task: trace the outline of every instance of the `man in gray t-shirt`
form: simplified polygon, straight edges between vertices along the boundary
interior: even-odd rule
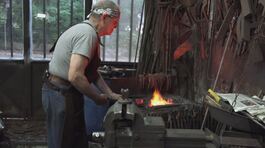
[[[88,20],[73,26],[64,32],[59,38],[54,49],[53,56],[49,64],[49,68],[46,74],[45,82],[42,89],[42,94],[43,108],[47,114],[48,128],[48,148],[72,148],[76,147],[81,148],[87,148],[87,139],[84,120],[84,113],[83,108],[84,100],[83,95],[87,96],[92,99],[95,103],[100,105],[108,103],[108,99],[116,100],[121,99],[121,95],[115,93],[111,90],[97,71],[97,69],[100,63],[100,50],[99,46],[100,42],[100,37],[106,35],[110,35],[117,26],[120,18],[120,9],[114,2],[107,0],[102,0],[94,5],[88,18]],[[91,85],[92,82],[101,90],[102,94],[98,94]]]

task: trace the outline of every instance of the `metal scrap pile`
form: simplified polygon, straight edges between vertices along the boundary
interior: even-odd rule
[[[159,0],[155,1],[151,0],[145,0],[144,28],[139,55],[139,63],[137,68],[137,72],[142,88],[158,88],[167,91],[174,89],[173,91],[187,98],[197,98],[203,96],[203,93],[210,87],[216,87],[225,91],[238,88],[243,78],[240,76],[248,57],[249,51],[254,51],[253,45],[257,46],[257,39],[261,45],[260,39],[264,38],[264,10],[265,2],[261,0],[202,0],[198,1],[190,0],[182,1],[184,0]],[[254,45],[251,43],[255,41]]]

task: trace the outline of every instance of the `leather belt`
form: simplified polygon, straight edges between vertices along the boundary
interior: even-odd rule
[[[59,77],[51,74],[50,75],[48,78],[49,82],[56,86],[60,88],[68,88],[72,85],[71,84],[70,82]]]
[[[46,69],[45,73],[45,77],[44,80],[45,80],[49,83],[50,83],[59,89],[68,89],[72,86],[70,82],[55,75],[50,74]]]

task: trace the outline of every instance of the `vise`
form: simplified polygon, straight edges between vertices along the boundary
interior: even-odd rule
[[[166,129],[162,117],[144,116],[143,115],[138,107],[129,99],[124,99],[116,102],[108,111],[104,119],[104,123],[103,124],[105,131],[102,138],[103,147],[106,148],[174,148],[178,147],[183,148],[194,148],[192,147],[201,148],[216,148],[212,143],[212,138],[203,131],[198,129]]]
[[[105,117],[103,125],[105,130],[105,140],[104,145],[109,148],[119,147],[120,148],[130,147],[145,148],[151,147],[154,148],[163,148],[164,144],[165,127],[162,118],[156,117],[144,117],[141,112],[134,103],[130,100],[126,99],[127,100],[121,100],[114,104],[108,111]]]

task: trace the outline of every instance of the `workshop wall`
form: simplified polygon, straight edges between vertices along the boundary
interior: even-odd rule
[[[41,81],[42,74],[47,64],[48,63],[39,62],[28,64],[24,64],[23,61],[1,61],[0,64],[1,73],[0,76],[0,110],[3,111],[5,116],[12,117],[28,117],[40,114],[42,114],[41,107],[41,92],[40,94],[41,89],[42,79]]]

